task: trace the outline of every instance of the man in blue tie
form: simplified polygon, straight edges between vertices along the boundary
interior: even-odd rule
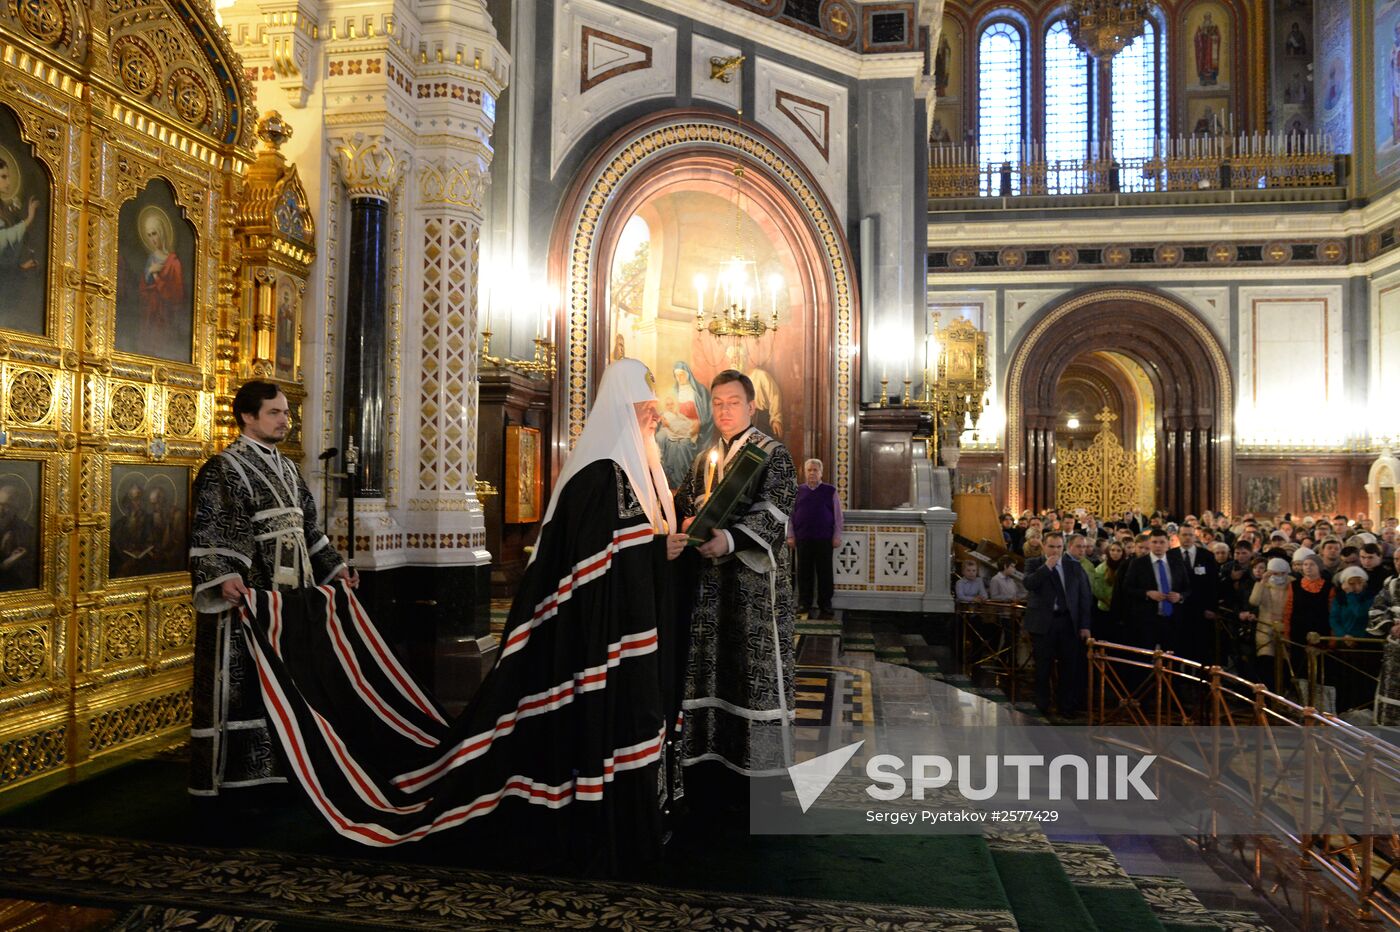
[[[1150,649],[1159,648],[1174,652],[1178,650],[1181,633],[1181,603],[1190,590],[1190,582],[1183,563],[1169,558],[1167,533],[1160,528],[1152,528],[1148,542],[1148,554],[1135,559],[1129,567],[1123,583],[1132,637],[1136,645]]]
[[[1052,669],[1058,666],[1058,711],[1061,716],[1070,717],[1078,712],[1084,691],[1083,678],[1086,661],[1084,641],[1090,636],[1092,604],[1091,586],[1086,573],[1076,560],[1064,558],[1064,537],[1058,532],[1050,532],[1042,538],[1043,557],[1031,558],[1026,564],[1023,584],[1028,592],[1024,625],[1032,640],[1035,671],[1035,703],[1042,714],[1049,715]]]

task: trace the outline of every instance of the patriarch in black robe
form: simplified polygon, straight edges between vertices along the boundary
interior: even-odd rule
[[[451,722],[391,653],[346,585],[322,586],[290,596],[258,591],[242,614],[273,728],[289,767],[313,807],[343,836],[371,846],[392,846],[448,831],[485,832],[480,837],[518,852],[529,845],[541,864],[568,862],[602,872],[658,854],[676,781],[675,746],[686,644],[676,621],[669,563],[685,548],[653,439],[658,413],[651,374],[636,360],[620,359],[605,371],[593,410],[553,492],[537,544],[506,624],[498,662],[462,714]]]

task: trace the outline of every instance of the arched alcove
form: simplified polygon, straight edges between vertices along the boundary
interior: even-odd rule
[[[1103,352],[1124,356],[1143,369],[1151,383],[1155,409],[1157,462],[1156,505],[1176,515],[1208,508],[1231,509],[1232,425],[1233,393],[1229,367],[1222,347],[1206,325],[1189,309],[1166,296],[1144,289],[1115,289],[1077,294],[1048,311],[1032,327],[1011,358],[1007,379],[1009,507],[1041,510],[1054,504],[1056,452],[1056,386],[1072,362],[1086,353]]]
[[[848,502],[852,478],[851,443],[854,420],[853,334],[859,329],[849,247],[829,204],[795,156],[760,130],[717,113],[672,110],[649,117],[623,130],[599,148],[572,184],[556,223],[550,254],[550,278],[563,309],[559,409],[565,414],[556,423],[555,454],[562,457],[581,428],[595,384],[617,345],[609,289],[616,251],[631,218],[641,216],[651,236],[684,229],[674,212],[694,208],[717,212],[732,225],[735,184],[733,169],[736,158],[744,169],[741,219],[784,277],[784,293],[779,335],[746,342],[746,368],[770,368],[787,407],[797,405],[784,438],[796,455],[818,456],[831,464],[830,478]],[[658,281],[648,281],[655,316],[694,328],[685,258],[658,258],[675,266]],[[659,350],[658,390],[664,398],[675,353]],[[724,356],[716,347],[711,369]]]

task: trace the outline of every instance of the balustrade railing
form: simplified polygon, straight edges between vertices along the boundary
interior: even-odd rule
[[[1400,926],[1400,898],[1395,889],[1400,857],[1400,790],[1400,747],[1310,706],[1305,706],[1215,666],[1207,666],[1164,652],[1092,640],[1088,644],[1090,725],[1141,726],[1141,747],[1123,744],[1142,753],[1161,751],[1163,762],[1204,783],[1200,790],[1226,813],[1272,830],[1232,842],[1259,892],[1277,891],[1280,878],[1289,878],[1307,927],[1370,927],[1377,922]],[[1198,725],[1199,745],[1188,755],[1159,746],[1160,726]],[[1229,746],[1244,728],[1252,735],[1252,753],[1230,753]],[[1202,840],[1218,844],[1213,825]]]
[[[1337,154],[1329,136],[1314,134],[1284,135],[1252,135],[1232,137],[1195,137],[1157,140],[1150,155],[1116,156],[1106,147],[1083,159],[1049,159],[1042,146],[1023,146],[1014,158],[992,157],[973,146],[935,145],[931,148],[927,195],[931,198],[1030,197],[1183,192],[1205,190],[1287,189],[1333,187],[1343,183]]]

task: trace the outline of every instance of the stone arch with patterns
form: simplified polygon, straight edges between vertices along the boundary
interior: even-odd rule
[[[1116,351],[1134,360],[1149,374],[1157,402],[1157,507],[1177,516],[1207,508],[1231,510],[1233,381],[1225,353],[1214,333],[1194,312],[1173,299],[1146,289],[1116,289],[1085,292],[1068,298],[1038,317],[1013,353],[1007,369],[1007,464],[1010,481],[1008,508],[1040,510],[1054,505],[1056,484],[1055,387],[1074,358],[1093,351]]]
[[[861,330],[850,248],[833,208],[799,158],[760,128],[711,111],[673,110],[655,113],[625,127],[595,149],[576,176],[562,204],[551,239],[549,273],[551,287],[559,288],[561,350],[556,402],[565,413],[556,423],[555,455],[561,460],[581,426],[597,379],[608,359],[607,316],[602,297],[612,250],[629,215],[649,196],[674,184],[726,192],[734,185],[729,171],[736,155],[745,163],[744,197],[765,205],[775,233],[789,245],[802,269],[796,285],[813,330],[802,365],[814,382],[803,449],[831,464],[830,479],[849,506],[856,468],[850,451],[859,378],[854,359],[854,335]]]

